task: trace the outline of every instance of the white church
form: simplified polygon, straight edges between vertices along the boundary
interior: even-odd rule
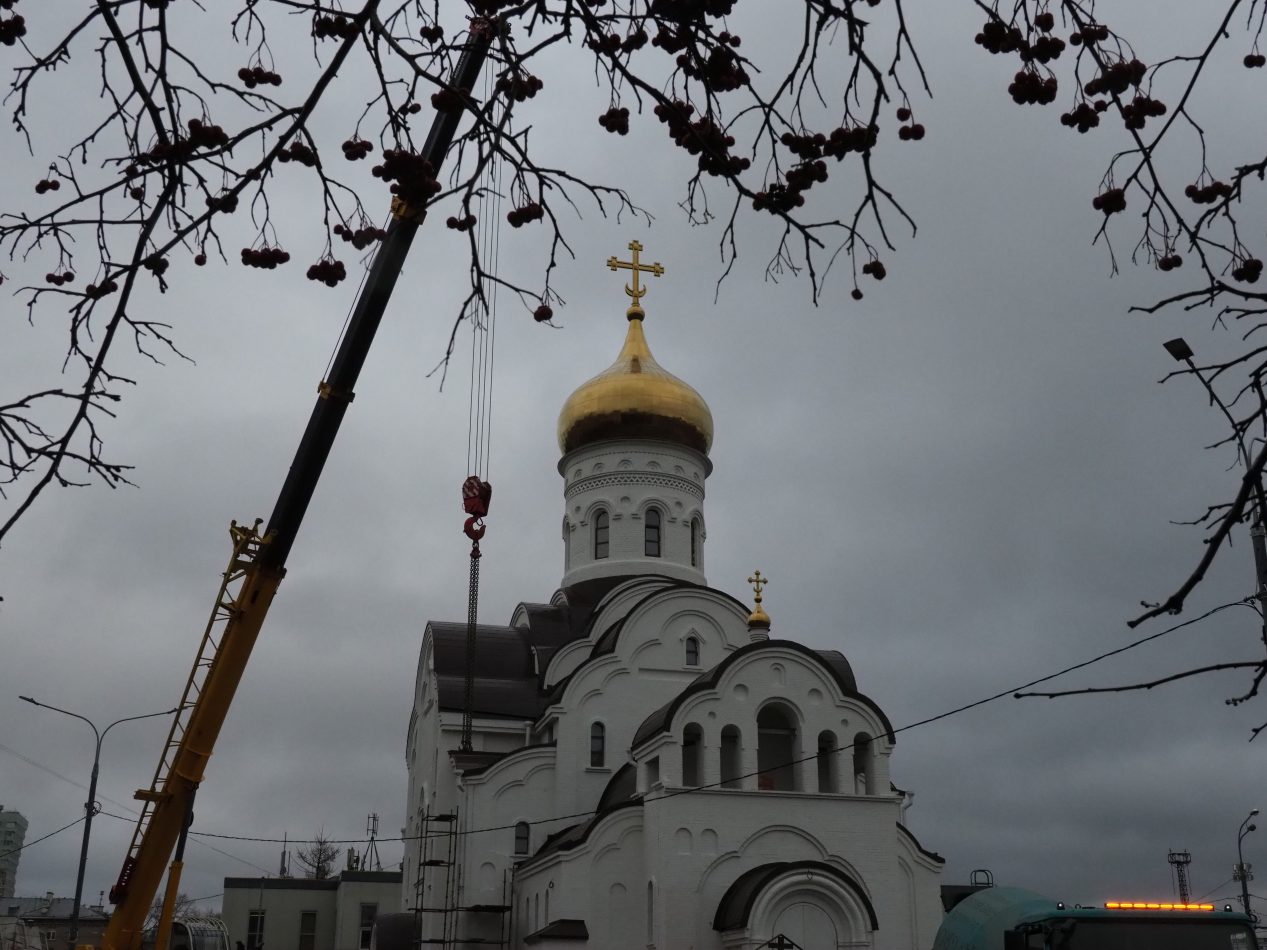
[[[634,242],[627,335],[615,363],[574,391],[558,416],[564,567],[559,587],[545,603],[521,602],[505,626],[479,625],[471,665],[470,750],[461,749],[468,663],[466,622],[430,622],[423,636],[407,742],[409,843],[403,869],[403,908],[417,912],[424,946],[689,950],[929,950],[942,915],[938,883],[944,859],[923,847],[903,823],[909,797],[890,782],[893,730],[882,709],[860,690],[846,656],[773,635],[756,573],[754,608],[707,583],[705,491],[713,429],[711,412],[699,393],[656,363],[645,339],[639,249]]]

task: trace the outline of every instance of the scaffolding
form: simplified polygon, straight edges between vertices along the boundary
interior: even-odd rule
[[[509,878],[503,872],[502,903],[461,905],[463,885],[458,852],[458,814],[428,814],[422,819],[418,867],[415,882],[415,949],[438,947],[447,950],[476,946],[503,947],[509,944],[510,905],[508,901]],[[495,917],[497,921],[496,936],[475,936],[464,932],[474,919]]]

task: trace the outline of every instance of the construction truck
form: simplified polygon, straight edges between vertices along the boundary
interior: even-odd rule
[[[1113,901],[1095,906],[1066,904],[1021,888],[976,884],[971,886],[943,888],[943,901],[948,913],[936,935],[932,950],[1259,950],[1251,918],[1227,905],[1165,901]]]

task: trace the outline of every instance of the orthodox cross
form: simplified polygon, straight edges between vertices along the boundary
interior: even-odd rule
[[[646,264],[640,262],[639,254],[643,249],[641,243],[635,240],[628,245],[632,257],[632,261],[620,261],[614,256],[609,257],[607,264],[611,270],[628,269],[632,271],[632,287],[627,283],[625,289],[632,301],[627,314],[632,318],[640,318],[644,315],[639,301],[646,292],[646,286],[640,286],[639,279],[640,271],[659,277],[664,274],[664,267],[658,262]]]
[[[748,582],[753,585],[755,603],[759,606],[762,602],[762,598],[761,594],[763,589],[768,583],[768,578],[762,576],[760,570],[755,570],[753,576],[748,577]]]
[[[770,950],[801,950],[800,946],[793,941],[782,934],[778,934],[768,942],[762,945],[762,948],[770,948]]]

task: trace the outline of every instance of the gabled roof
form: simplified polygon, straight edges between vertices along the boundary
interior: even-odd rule
[[[811,659],[831,675],[842,692],[864,703],[878,716],[891,742],[895,739],[890,722],[881,709],[870,699],[858,691],[852,670],[845,657],[838,651],[816,651],[794,641],[782,640],[765,640],[751,643],[729,654],[719,663],[696,678],[674,698],[651,713],[637,729],[630,748],[635,748],[659,734],[670,731],[673,716],[686,698],[699,692],[715,688],[726,670],[736,662],[757,652],[772,649],[790,649]]]
[[[558,919],[549,923],[538,930],[525,936],[522,941],[527,944],[532,944],[548,940],[569,940],[588,941],[589,934],[585,921],[578,919]]]

